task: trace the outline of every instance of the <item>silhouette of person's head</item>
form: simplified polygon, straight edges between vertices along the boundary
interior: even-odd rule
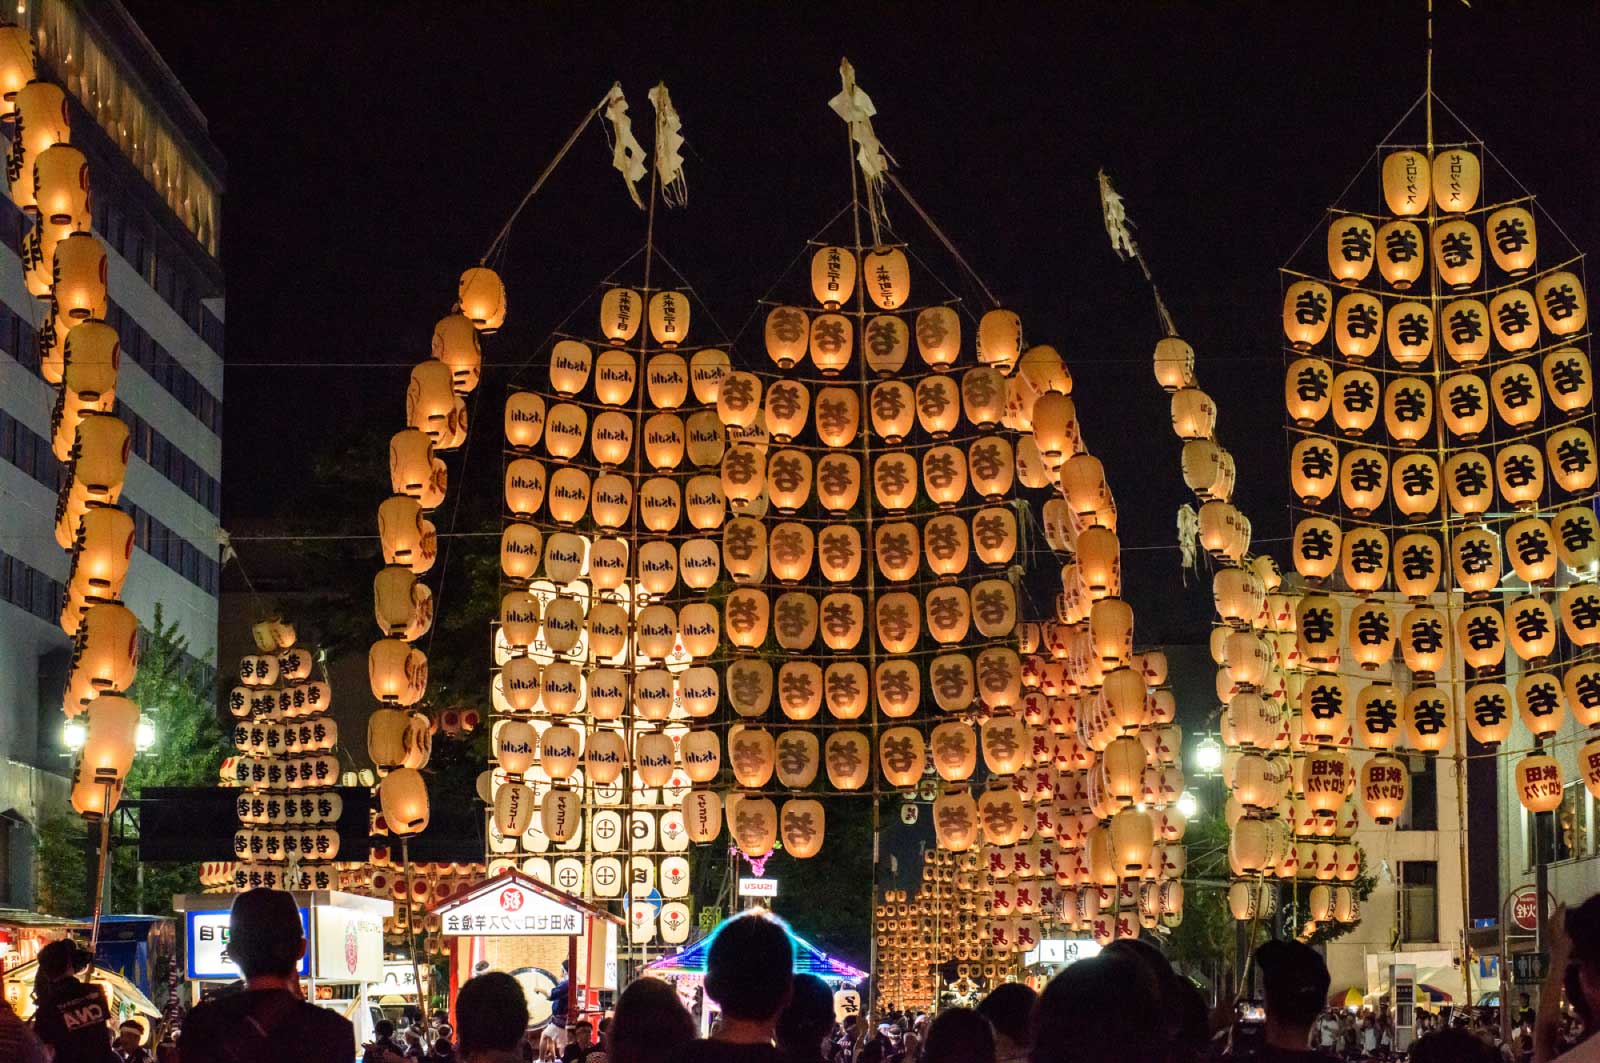
[[[717,929],[707,953],[706,990],[727,1018],[760,1021],[774,1020],[789,1001],[792,988],[793,947],[785,922],[763,910],[753,910],[730,918]]]
[[[462,986],[456,997],[456,1018],[462,1055],[491,1051],[509,1052],[515,1050],[521,1041],[529,1019],[526,997],[520,984],[508,974],[501,972],[490,972],[474,977]]]

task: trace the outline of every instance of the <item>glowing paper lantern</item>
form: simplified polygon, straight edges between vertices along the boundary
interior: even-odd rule
[[[1552,756],[1537,751],[1524,757],[1516,764],[1514,785],[1522,805],[1531,813],[1552,812],[1561,806],[1564,793],[1564,784],[1560,765]]]

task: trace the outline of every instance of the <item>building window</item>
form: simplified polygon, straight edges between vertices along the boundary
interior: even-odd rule
[[[1526,867],[1532,870],[1539,862],[1541,854],[1546,862],[1552,863],[1582,858],[1594,852],[1591,819],[1591,804],[1585,787],[1580,781],[1565,786],[1562,803],[1555,812],[1542,815],[1525,811]]]
[[[1400,864],[1400,880],[1398,894],[1400,940],[1407,943],[1438,942],[1437,863],[1433,861],[1407,861]]]
[[[1403,830],[1434,831],[1439,830],[1437,793],[1438,775],[1436,757],[1412,756],[1409,763],[1411,793],[1404,812],[1397,821],[1396,828]]]

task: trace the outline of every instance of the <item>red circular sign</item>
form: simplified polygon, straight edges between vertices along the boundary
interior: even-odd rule
[[[1533,887],[1524,887],[1513,895],[1511,906],[1511,920],[1514,926],[1523,931],[1532,932],[1537,931],[1538,911],[1538,893]]]
[[[499,894],[498,901],[503,911],[512,912],[519,910],[523,906],[524,900],[521,890],[512,887],[504,890]]]

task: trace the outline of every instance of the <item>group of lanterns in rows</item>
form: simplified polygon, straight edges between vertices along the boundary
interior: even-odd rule
[[[230,692],[227,705],[234,720],[232,740],[239,754],[224,763],[223,785],[240,788],[235,802],[240,826],[234,837],[235,860],[222,883],[238,891],[261,887],[288,889],[332,889],[340,886],[338,821],[344,809],[335,788],[341,784],[337,723],[330,715],[332,696],[327,681],[312,678],[316,657],[310,649],[297,645],[296,627],[277,618],[254,623],[251,630],[255,651],[240,658],[237,684]]]
[[[1230,792],[1226,815],[1230,828],[1230,912],[1241,921],[1267,914],[1277,894],[1261,877],[1318,879],[1311,889],[1311,923],[1359,920],[1359,907],[1353,889],[1329,882],[1354,880],[1360,869],[1360,848],[1347,840],[1359,823],[1351,797],[1358,793],[1368,816],[1388,823],[1403,810],[1410,780],[1403,763],[1392,757],[1376,758],[1355,771],[1341,745],[1349,744],[1350,726],[1346,717],[1328,718],[1299,668],[1302,656],[1296,624],[1300,599],[1283,588],[1280,572],[1268,556],[1249,557],[1249,522],[1230,503],[1235,478],[1233,457],[1215,440],[1215,405],[1197,384],[1193,347],[1175,335],[1158,341],[1152,360],[1157,384],[1172,395],[1173,429],[1183,443],[1182,466],[1185,480],[1200,502],[1199,541],[1220,564],[1213,577],[1213,596],[1219,623],[1210,643],[1217,671],[1216,694],[1222,705],[1223,775]],[[1311,708],[1297,715],[1282,706],[1303,702]],[[1208,510],[1213,514],[1213,529],[1206,527]]]
[[[664,905],[634,905],[629,920],[630,942],[681,944],[690,932],[688,844],[713,840],[723,826],[721,805],[692,814],[684,802],[693,779],[715,778],[721,768],[722,740],[711,730],[688,731],[686,720],[713,714],[721,701],[721,674],[701,662],[721,647],[722,613],[703,596],[723,575],[718,533],[727,509],[717,472],[726,441],[713,406],[730,363],[724,350],[678,351],[690,334],[691,304],[683,291],[656,291],[647,299],[631,287],[616,286],[599,300],[599,344],[564,338],[551,347],[548,391],[514,391],[505,406],[504,524],[500,554],[503,591],[494,646],[492,768],[480,777],[479,796],[489,808],[488,871],[513,866],[569,892],[603,901],[660,890]]]
[[[405,427],[391,438],[389,456],[391,496],[378,506],[378,525],[384,564],[374,581],[374,614],[381,638],[369,648],[368,671],[372,694],[380,704],[368,726],[369,756],[384,774],[378,786],[384,831],[403,837],[424,830],[429,820],[429,797],[419,768],[427,762],[433,725],[424,715],[404,711],[422,700],[427,690],[428,668],[425,654],[413,644],[432,627],[432,592],[416,578],[430,571],[437,555],[437,531],[426,515],[444,501],[448,476],[440,454],[461,447],[468,431],[466,397],[480,382],[482,358],[479,336],[498,330],[507,311],[504,287],[496,272],[482,266],[468,269],[460,276],[455,308],[435,325],[429,357],[413,368],[405,398]],[[394,745],[403,746],[403,756],[393,757]]]
[[[38,331],[41,376],[58,390],[52,414],[52,451],[67,467],[56,508],[55,539],[73,557],[59,622],[75,644],[63,710],[69,720],[85,714],[85,740],[70,792],[73,809],[91,820],[114,811],[136,751],[140,708],[121,695],[134,680],[138,658],[138,621],[120,602],[133,548],[133,519],[116,508],[125,481],[131,441],[128,427],[114,414],[121,347],[115,330],[107,324],[107,256],[103,245],[92,233],[88,160],[72,143],[68,97],[60,86],[37,78],[33,42],[26,28],[0,24],[0,121],[9,127],[8,195],[33,225],[23,239],[22,255],[28,292],[41,300],[43,323]]]
[[[1581,339],[1588,326],[1582,278],[1562,266],[1537,274],[1537,225],[1523,203],[1478,211],[1479,161],[1469,150],[1448,148],[1429,158],[1411,149],[1385,156],[1381,180],[1391,220],[1379,226],[1356,215],[1335,215],[1328,230],[1328,273],[1342,293],[1291,273],[1282,312],[1287,345],[1295,351],[1284,378],[1287,414],[1301,433],[1291,452],[1290,485],[1306,510],[1294,529],[1294,566],[1313,588],[1289,615],[1276,609],[1275,637],[1293,629],[1301,667],[1317,673],[1336,673],[1343,661],[1372,672],[1399,656],[1419,681],[1408,691],[1321,674],[1303,682],[1300,699],[1318,707],[1324,728],[1345,727],[1345,706],[1364,747],[1392,750],[1403,733],[1410,747],[1431,753],[1454,742],[1459,712],[1473,738],[1491,748],[1506,740],[1518,716],[1540,747],[1516,764],[1517,791],[1527,808],[1548,811],[1561,803],[1562,771],[1542,745],[1557,734],[1568,711],[1583,726],[1600,726],[1600,666],[1580,656],[1600,641],[1600,590],[1592,582],[1600,556],[1600,530],[1591,505],[1596,481],[1592,366]],[[1416,302],[1370,291],[1374,263],[1384,285],[1399,292],[1425,278],[1429,252],[1442,297]],[[1592,740],[1580,751],[1579,770],[1592,791],[1600,784],[1600,766],[1590,763],[1600,741]],[[1351,522],[1380,518],[1387,505],[1401,523],[1425,526],[1409,533]],[[1464,681],[1435,688],[1435,674],[1453,660],[1468,669]],[[1366,369],[1383,340],[1395,368]],[[1341,600],[1323,589],[1336,575],[1357,600]],[[1410,604],[1369,598],[1391,586]],[[1320,353],[1331,326],[1338,363]],[[1442,609],[1429,601],[1442,584],[1449,598]],[[1382,440],[1366,445],[1381,415]],[[1509,679],[1508,649],[1520,665]],[[1338,512],[1321,512],[1337,496]]]
[[[933,764],[948,788],[933,803],[938,846],[949,853],[978,852],[982,910],[990,917],[990,948],[1024,952],[1038,942],[1040,918],[1103,937],[1136,936],[1140,927],[1181,921],[1184,816],[1176,807],[1184,782],[1178,762],[1181,734],[1174,724],[1164,656],[1133,654],[1133,611],[1120,597],[1121,569],[1116,506],[1101,466],[1084,445],[1071,394],[1071,379],[1054,350],[1036,347],[1023,350],[1013,363],[1029,398],[1013,414],[1028,450],[1038,455],[1044,487],[1055,489],[1042,514],[1049,546],[1072,559],[1060,568],[1062,588],[1052,620],[1021,626],[1022,696],[1012,705],[994,707],[975,733],[963,723],[941,723],[932,730]],[[991,782],[975,794],[961,786],[971,774],[972,746],[981,749]]]
[[[924,852],[919,886],[914,891],[888,890],[873,910],[873,929],[878,951],[879,1007],[893,1005],[932,1011],[938,1003],[936,973],[945,964],[955,963],[955,979],[945,987],[964,997],[1001,981],[1016,969],[1019,957],[1014,948],[997,948],[991,940],[991,918],[984,903],[986,877],[975,851],[960,854],[934,848]]]

